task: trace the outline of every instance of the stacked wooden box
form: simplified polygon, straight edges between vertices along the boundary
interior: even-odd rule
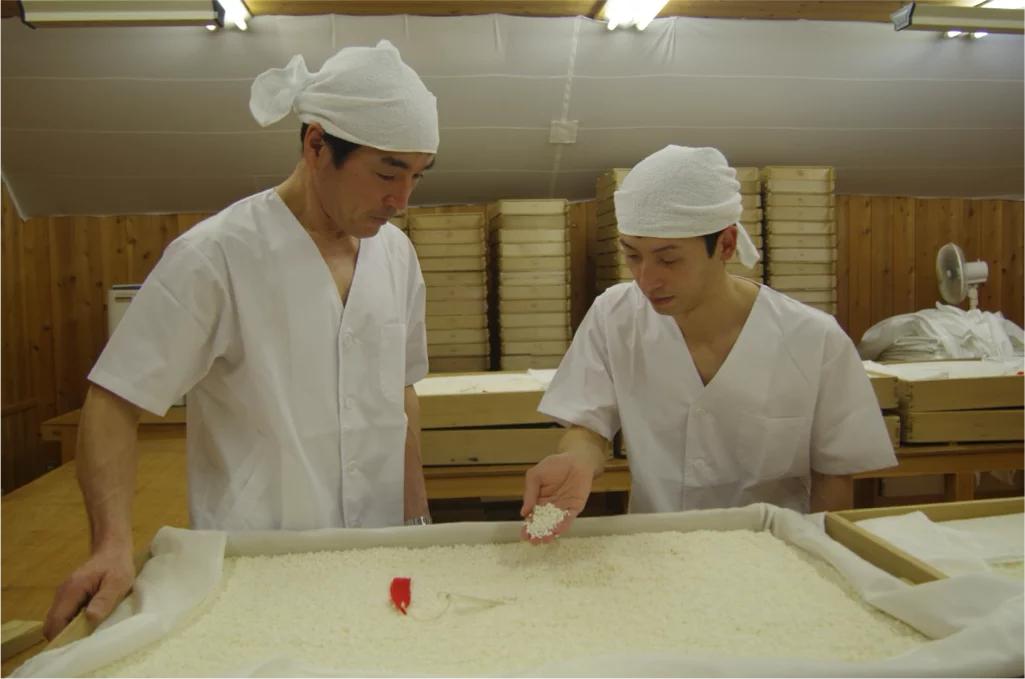
[[[835,315],[837,294],[836,273],[837,260],[834,169],[830,167],[765,167],[762,172],[765,211],[767,283],[773,288],[804,303]]]
[[[405,211],[398,213],[389,220],[390,223],[398,228],[408,236],[409,232],[408,218]]]
[[[537,411],[545,389],[541,384],[531,380],[526,373],[493,372],[484,374],[428,377],[415,385],[420,404],[422,459],[425,466],[508,464],[533,464],[554,453],[558,443],[565,430]],[[466,488],[455,489],[449,497],[467,497]]]
[[[488,326],[486,264],[487,260],[486,221],[484,212],[425,214],[411,212],[408,218],[410,237],[417,253],[427,289],[426,316],[428,351],[431,372],[462,372],[488,370],[490,361],[490,339]]]
[[[565,199],[550,200],[501,200],[489,206],[493,280],[497,280],[497,333],[499,337],[499,370],[549,369],[557,367],[569,346],[572,334],[570,315],[570,265],[568,203]]]
[[[620,243],[613,195],[619,188],[622,182],[630,171],[627,167],[609,171],[599,177],[596,183],[596,242],[596,287],[599,294],[621,282],[629,282],[633,280],[632,275],[627,265]]]
[[[898,394],[902,442],[906,444],[933,444],[1016,441],[1025,439],[1025,378],[1021,375],[986,375],[983,363],[975,361],[948,362],[948,366],[957,362],[957,372],[943,377],[926,376],[938,367],[937,363],[897,364],[886,367],[898,374]],[[915,366],[923,366],[923,375],[919,377],[914,374]],[[973,374],[973,364],[979,367],[978,373]]]
[[[895,448],[899,447],[901,434],[900,416],[897,411],[899,403],[898,398],[898,380],[894,376],[875,372],[871,370],[867,370],[868,375],[881,409],[891,441]]]
[[[757,249],[763,253],[763,216],[760,175],[759,168],[736,168],[736,178],[740,182],[743,211],[741,218],[741,224],[751,237]],[[764,261],[760,261],[751,268],[744,267],[735,257],[730,261],[726,263],[727,273],[752,279],[758,282],[764,282]]]

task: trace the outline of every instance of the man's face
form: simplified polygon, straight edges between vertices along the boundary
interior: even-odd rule
[[[707,295],[709,288],[717,283],[725,275],[723,263],[732,256],[736,246],[736,227],[728,227],[720,236],[713,253],[710,257],[703,237],[675,239],[651,238],[621,235],[620,240],[629,267],[634,279],[655,310],[662,315],[675,316],[687,313],[700,305]]]
[[[314,191],[321,210],[338,230],[357,238],[374,237],[385,223],[406,207],[410,195],[427,169],[433,165],[434,155],[424,153],[400,153],[383,151],[367,147],[361,147],[348,154],[340,167],[335,167],[329,148],[318,134],[316,139],[308,140],[304,155],[311,168]]]

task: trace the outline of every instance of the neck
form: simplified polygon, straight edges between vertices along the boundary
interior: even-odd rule
[[[275,189],[279,196],[298,221],[318,245],[328,244],[358,247],[358,240],[350,236],[332,220],[322,208],[316,198],[309,172],[305,165],[299,163],[291,175]]]
[[[722,271],[708,286],[705,294],[697,305],[674,318],[685,337],[691,340],[702,341],[712,340],[732,328],[745,322],[758,291],[757,287],[735,278]]]

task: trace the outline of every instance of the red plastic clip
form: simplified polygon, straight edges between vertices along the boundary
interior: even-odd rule
[[[407,609],[411,602],[411,578],[403,577],[397,577],[392,579],[390,590],[392,602],[401,613],[407,615]]]

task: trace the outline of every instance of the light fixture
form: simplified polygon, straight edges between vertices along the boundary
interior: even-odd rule
[[[920,30],[946,32],[958,31],[962,33],[971,33],[975,32],[1025,34],[1025,13],[1020,10],[992,4],[1002,0],[992,0],[984,5],[978,6],[965,6],[938,4],[921,4],[913,1],[908,5],[902,7],[890,16],[896,30]],[[1025,0],[1020,4],[1025,5]]]
[[[34,27],[128,26],[205,26],[216,22],[217,18],[214,4],[208,0],[21,0],[23,22]]]
[[[959,30],[949,30],[945,34],[947,38],[955,38],[960,36],[964,33]]]
[[[613,30],[618,27],[626,28],[632,26],[640,30],[644,30],[666,5],[668,0],[608,0],[597,17],[606,20],[608,29]]]
[[[982,7],[988,9],[1008,9],[1025,10],[1025,0],[987,0],[976,5],[976,7]]]
[[[980,39],[985,37],[990,34],[986,31],[976,31],[971,34],[972,39]]]
[[[245,31],[248,27],[247,22],[252,16],[243,0],[215,0],[220,10],[219,15],[223,13],[221,17],[221,25],[226,26],[233,24],[241,30]]]

